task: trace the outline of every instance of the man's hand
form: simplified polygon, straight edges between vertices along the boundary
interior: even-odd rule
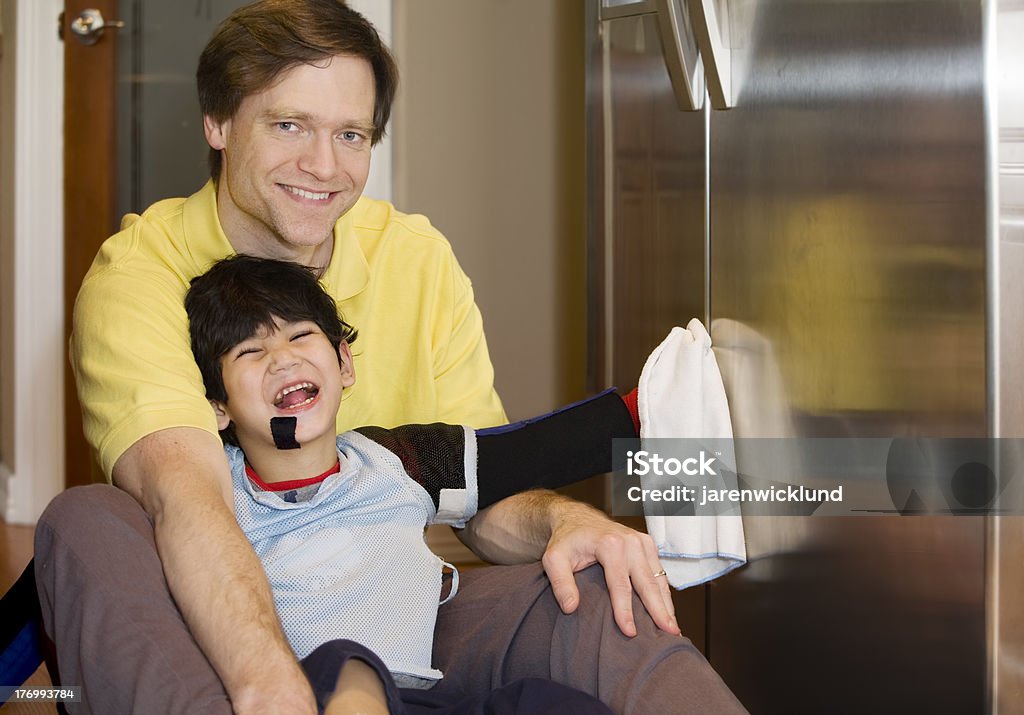
[[[478,513],[458,535],[478,556],[493,563],[524,563],[540,559],[551,582],[554,595],[564,613],[572,613],[579,606],[579,594],[574,577],[575,573],[598,562],[603,567],[616,623],[625,635],[632,637],[637,634],[632,606],[632,592],[636,592],[657,626],[668,633],[679,634],[667,579],[654,576],[661,568],[655,545],[649,536],[617,523],[595,508],[549,491],[534,490],[509,497]]]
[[[603,567],[616,623],[624,634],[631,637],[637,634],[632,605],[632,595],[635,591],[655,623],[662,630],[677,635],[681,633],[675,618],[670,589],[665,576],[654,576],[661,568],[656,547],[650,536],[614,522],[601,512],[585,504],[566,500],[552,505],[552,530],[542,561],[555,597],[564,613],[573,613],[579,605],[579,594],[574,577],[575,573],[598,562]]]

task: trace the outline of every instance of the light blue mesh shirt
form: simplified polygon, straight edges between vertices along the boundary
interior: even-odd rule
[[[443,674],[432,667],[432,640],[441,590],[443,561],[429,550],[424,539],[424,526],[435,522],[461,527],[477,510],[476,443],[472,429],[428,424],[388,430],[374,428],[338,435],[337,443],[342,470],[326,479],[310,499],[292,504],[275,493],[260,490],[246,477],[243,452],[237,447],[225,446],[231,468],[237,519],[264,566],[286,636],[300,660],[326,641],[342,638],[356,641],[376,652],[399,680],[437,681]]]

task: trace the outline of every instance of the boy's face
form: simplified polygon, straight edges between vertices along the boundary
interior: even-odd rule
[[[247,451],[258,446],[275,445],[269,424],[273,417],[297,417],[295,438],[301,446],[326,436],[333,442],[336,432],[336,418],[343,388],[351,386],[355,380],[351,354],[347,343],[343,342],[336,351],[318,326],[311,321],[287,322],[275,318],[276,330],[260,332],[237,345],[221,358],[222,375],[228,403],[213,402],[220,430],[233,421],[240,446]]]

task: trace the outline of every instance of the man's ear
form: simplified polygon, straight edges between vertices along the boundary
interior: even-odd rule
[[[209,402],[212,406],[217,419],[218,430],[225,430],[231,423],[231,418],[227,411],[226,405],[218,401],[210,399]]]
[[[351,387],[355,381],[355,373],[353,360],[349,345],[347,341],[343,341],[338,345],[339,364],[341,371],[341,382],[343,388]]]
[[[203,115],[203,126],[206,139],[211,148],[218,151],[225,149],[227,141],[227,134],[230,127],[230,120],[222,121],[218,121],[208,115]]]

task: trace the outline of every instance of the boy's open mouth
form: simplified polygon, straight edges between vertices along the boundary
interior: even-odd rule
[[[280,409],[295,409],[307,405],[315,400],[319,392],[319,388],[315,385],[309,382],[303,382],[286,387],[280,391],[274,400],[274,406]]]

